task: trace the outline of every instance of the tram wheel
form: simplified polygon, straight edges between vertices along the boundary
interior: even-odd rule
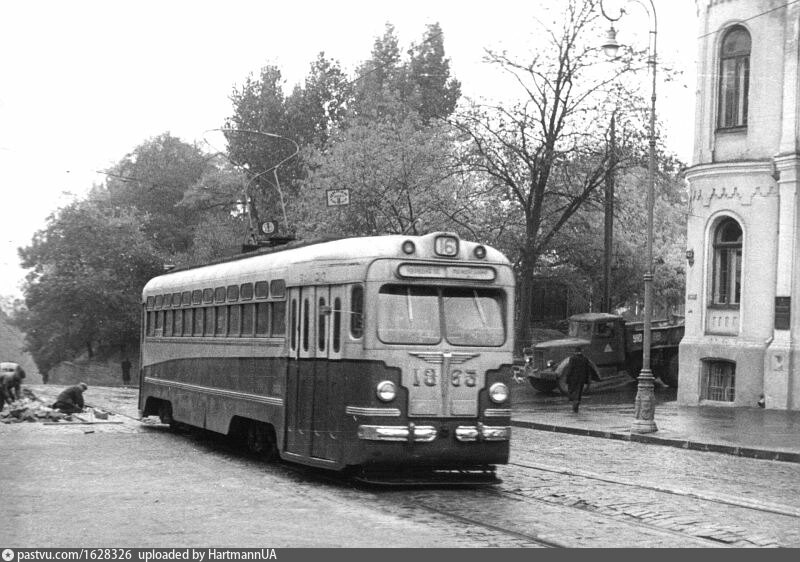
[[[249,452],[263,460],[270,461],[277,459],[278,455],[277,444],[275,434],[273,428],[264,422],[252,421],[247,424],[245,436],[245,444]]]
[[[176,429],[177,423],[172,416],[172,410],[171,403],[167,401],[161,401],[158,408],[158,416],[162,424],[169,425],[171,429]]]

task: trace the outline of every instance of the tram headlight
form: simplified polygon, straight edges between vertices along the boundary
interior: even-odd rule
[[[376,390],[376,394],[379,399],[384,402],[389,402],[395,399],[397,393],[396,389],[396,385],[391,381],[383,381],[378,384]]]
[[[473,252],[475,257],[479,259],[484,259],[486,256],[486,249],[483,245],[479,245],[474,248]]]
[[[402,249],[405,254],[413,254],[415,251],[415,246],[414,242],[410,240],[406,240],[402,245]]]
[[[489,389],[489,396],[492,401],[498,404],[505,402],[508,398],[509,394],[508,386],[503,383],[499,382],[493,384]]]

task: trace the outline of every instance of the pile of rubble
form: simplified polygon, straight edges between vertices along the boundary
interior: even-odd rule
[[[27,388],[22,388],[23,397],[0,411],[0,423],[10,424],[10,423],[33,422],[58,423],[65,422],[92,423],[96,420],[108,420],[109,413],[97,408],[86,408],[81,414],[65,414],[48,406]]]

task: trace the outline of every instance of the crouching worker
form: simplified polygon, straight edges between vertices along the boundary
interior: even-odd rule
[[[58,396],[56,401],[51,407],[64,413],[69,414],[83,412],[84,404],[83,392],[88,389],[88,385],[82,382],[77,385],[69,387],[62,391]]]
[[[6,403],[11,404],[15,401],[21,399],[21,381],[26,375],[24,370],[17,364],[12,372],[7,372],[0,376],[0,410],[3,409]]]

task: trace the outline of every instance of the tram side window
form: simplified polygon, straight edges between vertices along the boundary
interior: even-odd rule
[[[255,305],[251,303],[243,305],[242,322],[242,337],[252,337],[254,334],[254,321]]]
[[[204,307],[204,336],[213,336],[215,327],[215,310],[214,306]]]
[[[173,332],[173,311],[167,309],[164,324],[164,336],[171,336]]]
[[[271,328],[271,336],[284,336],[286,328],[286,301],[278,301],[272,303]]]
[[[310,313],[309,309],[310,305],[308,298],[304,298],[302,304],[302,318],[301,323],[302,331],[302,347],[303,351],[308,351],[309,347],[310,333]]]
[[[156,312],[151,311],[147,313],[147,336],[154,336],[155,332],[155,318]]]
[[[214,298],[215,302],[219,303],[221,302],[225,302],[226,298],[226,288],[224,287],[217,287],[215,290],[215,294]]]
[[[334,353],[338,353],[340,351],[341,339],[341,299],[337,297],[334,299],[333,314],[332,339],[333,337],[332,348]]]
[[[223,306],[217,306],[216,309],[216,332],[215,332],[217,336],[225,336],[227,333],[227,307]]]
[[[357,339],[363,337],[363,327],[364,297],[363,286],[359,285],[355,285],[351,290],[350,309],[350,331],[353,338]]]
[[[228,335],[238,337],[241,333],[241,305],[232,305],[228,307],[229,309],[229,326]]]
[[[265,337],[269,335],[269,303],[262,302],[256,304],[256,336]]]
[[[270,282],[270,292],[273,298],[285,298],[285,279],[275,279]]]
[[[324,298],[319,298],[317,310],[318,312],[317,337],[317,344],[319,352],[324,352],[326,343],[326,315],[324,312],[326,302]]]
[[[193,334],[195,336],[202,336],[204,332],[204,308],[193,308],[194,313]]]
[[[164,311],[156,311],[155,315],[155,329],[154,336],[161,336],[163,329],[163,317]]]
[[[174,311],[173,316],[173,330],[172,332],[174,336],[181,336],[183,328],[183,311],[179,309]]]
[[[193,332],[192,327],[193,311],[190,307],[182,310],[184,316],[183,323],[183,336],[191,336]]]
[[[291,329],[290,340],[290,346],[292,350],[297,350],[297,300],[292,298],[291,305],[290,328]]]

